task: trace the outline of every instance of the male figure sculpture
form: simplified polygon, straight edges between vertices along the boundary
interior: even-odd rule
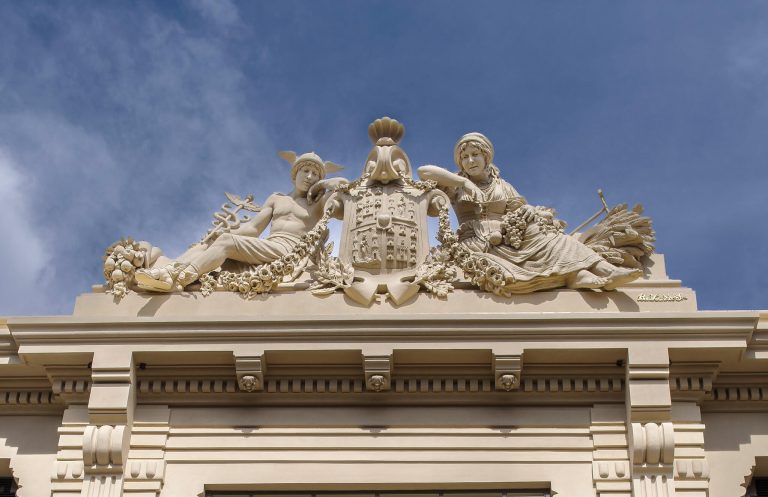
[[[221,233],[206,242],[196,244],[176,259],[158,264],[154,268],[138,270],[136,274],[136,283],[142,289],[161,292],[169,292],[182,289],[203,275],[220,267],[227,259],[252,264],[262,264],[271,262],[291,252],[299,242],[301,237],[314,227],[322,216],[323,208],[334,187],[348,180],[341,178],[324,179],[327,173],[338,171],[342,167],[330,162],[324,161],[314,153],[306,153],[298,157],[292,152],[281,152],[280,156],[292,164],[291,173],[294,189],[290,194],[274,193],[268,198],[264,205],[252,219],[233,230]],[[263,239],[259,237],[271,222],[270,235]]]

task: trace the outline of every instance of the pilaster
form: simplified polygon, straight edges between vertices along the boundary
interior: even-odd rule
[[[626,403],[629,438],[629,452],[631,464],[632,495],[636,497],[675,497],[674,474],[674,459],[675,437],[671,413],[672,406],[670,388],[669,354],[667,348],[648,344],[634,344],[628,350],[626,369]]]
[[[88,425],[84,428],[82,450],[84,470],[84,479],[81,496],[88,497],[95,495],[106,497],[121,497],[123,493],[124,474],[128,453],[135,403],[135,371],[131,352],[121,349],[110,348],[94,352],[91,376],[92,384],[88,407]]]
[[[672,410],[675,435],[675,458],[674,463],[675,489],[677,497],[707,497],[709,493],[709,466],[704,447],[704,436],[705,426],[702,422],[700,408],[695,402],[674,402]]]
[[[124,472],[124,496],[129,497],[157,497],[162,489],[166,469],[165,452],[169,432],[170,410],[167,406],[143,406],[136,411],[131,433],[129,459]]]
[[[632,485],[628,449],[627,426],[625,422],[625,414],[621,405],[598,405],[592,408],[590,430],[594,448],[593,455],[593,483],[597,497],[632,497]]]
[[[57,459],[51,478],[52,497],[73,497],[80,496],[82,492],[84,475],[83,446],[84,432],[88,424],[88,415],[87,408],[83,405],[74,405],[68,407],[64,412],[61,425],[58,429],[59,439],[58,444]]]

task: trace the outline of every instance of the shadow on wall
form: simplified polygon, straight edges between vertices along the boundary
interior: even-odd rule
[[[768,476],[768,463],[768,413],[742,413],[728,412],[726,413],[708,413],[701,416],[706,428],[704,435],[705,449],[710,468],[710,495],[744,496],[747,488],[755,476]]]
[[[58,428],[61,422],[61,416],[3,416],[0,425],[0,447],[11,448],[15,455],[48,454],[56,454],[58,446]],[[1,453],[0,457],[8,457]],[[0,462],[0,471],[2,466]]]
[[[768,436],[768,415],[761,413],[744,413],[736,414],[713,413],[704,415],[707,428],[704,433],[705,451],[738,451],[745,445],[752,443],[754,436]],[[768,449],[765,454],[768,456]]]

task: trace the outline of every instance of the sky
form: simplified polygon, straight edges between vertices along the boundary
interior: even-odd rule
[[[479,130],[493,141],[501,174],[533,204],[551,206],[573,227],[600,208],[596,190],[602,187],[610,204],[642,203],[656,226],[658,252],[665,255],[668,275],[697,291],[699,309],[768,309],[768,3],[757,1],[582,1],[253,1],[209,0],[139,1],[0,1],[0,316],[71,313],[76,296],[102,282],[101,261],[105,247],[124,236],[149,241],[175,256],[205,233],[227,190],[263,201],[272,191],[290,191],[289,168],[277,155],[278,150],[313,151],[346,167],[343,176],[358,177],[370,146],[366,129],[371,120],[386,115],[401,121],[407,130],[401,144],[415,166],[434,163],[453,170],[452,148],[459,135]]]

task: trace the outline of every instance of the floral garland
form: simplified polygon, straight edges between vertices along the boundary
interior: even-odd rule
[[[218,288],[240,293],[247,299],[251,299],[260,294],[272,292],[283,279],[292,275],[299,264],[307,262],[308,258],[315,257],[322,246],[321,241],[326,239],[331,212],[327,209],[314,228],[301,237],[300,241],[292,252],[273,261],[240,273],[221,271],[215,276],[211,273],[204,274],[199,279],[203,296],[208,296]],[[316,281],[311,288],[312,293],[318,295],[329,293],[328,287],[335,289],[351,286],[352,279],[349,274],[353,273],[351,266],[342,262],[335,257],[331,257],[326,248],[318,259],[318,270],[313,275],[321,281]],[[349,183],[335,186],[332,193],[343,192],[349,193],[370,178],[370,173],[365,173],[359,178]]]
[[[248,299],[252,299],[257,295],[270,292],[286,277],[291,276],[299,264],[307,258],[314,256],[328,232],[327,224],[330,218],[330,211],[326,211],[314,228],[300,238],[299,242],[293,251],[269,263],[259,265],[252,269],[239,273],[224,271],[219,272],[217,276],[207,273],[200,277],[202,295],[207,297],[217,288],[223,288],[229,291],[238,292]]]
[[[506,288],[508,284],[514,283],[514,276],[507,274],[501,265],[480,254],[474,253],[460,244],[458,234],[451,229],[449,207],[447,202],[443,202],[439,207],[438,216],[438,228],[437,237],[440,245],[436,250],[442,260],[439,264],[432,266],[431,272],[435,277],[436,285],[429,281],[419,281],[426,288],[439,296],[444,296],[448,287],[453,288],[450,282],[456,278],[456,267],[462,270],[465,277],[474,285],[484,290],[505,297],[512,295]],[[402,177],[405,183],[422,190],[428,191],[438,187],[435,181],[415,181],[410,178]],[[420,268],[422,272],[429,272],[428,268]]]
[[[459,243],[458,235],[451,229],[450,222],[449,210],[447,205],[443,205],[438,214],[438,239],[441,243],[440,250],[447,255],[447,260],[462,270],[463,274],[472,284],[490,292],[501,295],[505,284],[504,270],[501,266],[485,257],[472,252]],[[508,278],[513,281],[511,274]]]
[[[511,295],[506,289],[506,285],[515,282],[513,275],[506,275],[503,267],[497,263],[479,254],[472,252],[460,244],[457,233],[451,229],[448,205],[442,204],[438,216],[438,240],[441,244],[440,251],[445,254],[448,261],[461,269],[465,277],[474,285],[484,290],[498,295],[507,297]]]
[[[240,293],[245,299],[251,299],[258,295],[273,291],[284,278],[292,276],[299,266],[307,263],[309,258],[315,257],[322,246],[321,242],[327,238],[328,228],[331,212],[327,209],[314,228],[301,237],[296,247],[289,253],[269,263],[262,264],[241,273],[222,271],[214,276],[213,272],[202,275],[199,279],[203,296],[208,296],[218,288]],[[315,282],[310,289],[313,294],[320,295],[351,285],[352,279],[349,275],[353,273],[352,267],[331,256],[327,246],[321,253],[318,262],[318,270],[313,274]],[[367,173],[352,182],[339,185],[333,188],[332,193],[343,192],[349,193],[369,179],[371,174]]]

